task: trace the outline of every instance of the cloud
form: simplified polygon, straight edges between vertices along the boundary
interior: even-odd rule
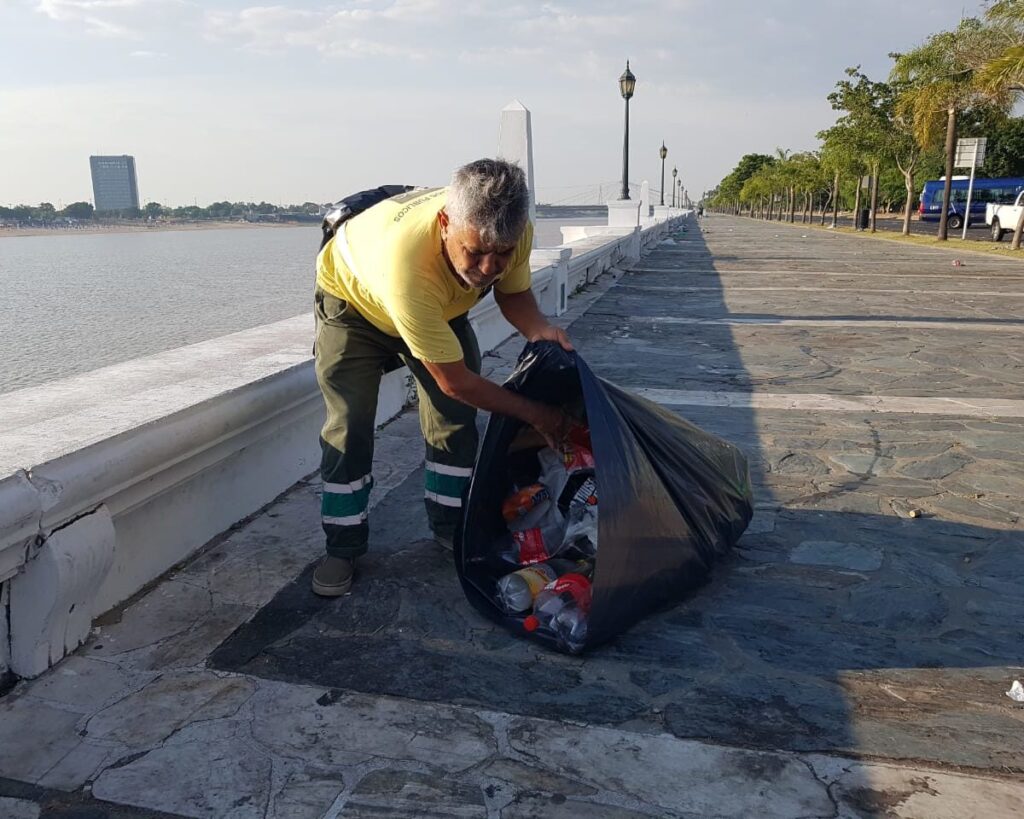
[[[65,21],[81,19],[97,12],[136,7],[145,2],[145,0],[39,0],[36,7],[38,11],[57,21]]]
[[[656,150],[664,139],[692,191],[716,183],[744,152],[815,147],[814,134],[835,120],[825,97],[846,66],[860,63],[876,79],[889,71],[888,51],[909,48],[933,31],[957,25],[963,0],[938,0],[922,5],[863,0],[855,15],[837,0],[815,4],[800,0],[629,0],[204,0],[18,0],[7,33],[16,59],[27,60],[49,48],[52,56],[35,70],[0,82],[0,155],[25,156],[3,188],[26,202],[60,198],[66,177],[87,181],[89,152],[136,153],[155,196],[189,202],[193,197],[336,198],[341,191],[379,184],[380,175],[419,182],[443,180],[458,161],[491,151],[498,110],[516,96],[533,112],[538,181],[554,186],[614,179],[620,172],[623,106],[616,83],[628,57],[638,81],[630,122],[634,174],[654,179],[661,172]],[[324,144],[336,155],[360,157],[323,172]],[[42,124],[42,108],[50,121],[83,123],[73,135]],[[96,110],[119,112],[116,117],[96,117]],[[3,94],[21,93],[16,106]],[[139,86],[118,85],[127,77]]]
[[[607,36],[620,35],[638,21],[633,15],[617,14],[576,13],[557,7],[545,6],[539,14],[528,17],[517,24],[515,28],[526,36],[545,36],[562,37],[569,35],[576,39],[597,36]]]
[[[422,59],[437,52],[419,45],[424,40],[419,29],[404,33],[400,30],[409,23],[433,19],[438,6],[437,0],[393,0],[381,8],[358,7],[335,10],[311,11],[283,6],[254,6],[231,12],[206,12],[204,22],[204,35],[209,41],[234,46],[244,50],[266,54],[278,54],[296,49],[311,49],[326,55],[342,58],[376,56]]]
[[[115,38],[142,39],[147,31],[157,30],[165,23],[168,13],[190,8],[194,4],[186,0],[37,0],[35,7],[37,12],[58,23],[77,25],[89,35]]]
[[[542,47],[495,46],[491,47],[481,47],[464,49],[459,52],[458,56],[459,62],[477,65],[506,65],[512,62],[534,60],[544,57],[549,51]]]
[[[257,51],[271,52],[293,47],[307,47],[315,40],[317,28],[322,24],[324,15],[320,13],[288,8],[284,6],[258,6],[246,8],[236,12],[209,11],[205,13],[204,34],[209,41],[220,43],[231,43]]]
[[[602,44],[619,39],[638,20],[624,13],[604,11],[581,3],[574,8],[546,3],[509,3],[496,0],[365,0],[339,8],[330,6],[313,10],[284,4],[258,5],[232,10],[206,10],[203,31],[209,41],[255,52],[278,55],[294,49],[309,48],[333,57],[370,56],[378,55],[421,59],[456,54],[461,62],[482,63],[495,62],[493,55],[505,54],[514,59],[532,59],[558,49],[562,54],[581,48],[604,50]]]

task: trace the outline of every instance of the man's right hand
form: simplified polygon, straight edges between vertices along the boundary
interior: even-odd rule
[[[536,417],[529,423],[543,436],[549,447],[559,452],[568,433],[571,422],[571,418],[559,408],[544,404],[537,403]]]
[[[508,390],[470,371],[462,361],[442,364],[423,362],[425,367],[445,394],[471,406],[490,412],[512,416],[537,429],[552,448],[559,449],[569,429],[571,419],[559,408],[526,398]]]

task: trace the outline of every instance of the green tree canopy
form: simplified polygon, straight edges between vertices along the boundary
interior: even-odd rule
[[[739,201],[744,183],[764,166],[773,164],[776,160],[770,156],[762,154],[745,154],[740,160],[736,167],[719,183],[717,196],[723,201],[734,202]]]
[[[1001,0],[990,5],[986,12],[985,18],[990,27],[989,36],[973,44],[973,50],[965,58],[977,68],[976,83],[983,92],[994,95],[1010,92],[1016,94],[1024,93],[1024,3],[1019,0]]]
[[[906,53],[893,53],[894,64],[889,80],[899,84],[902,90],[897,105],[898,111],[912,123],[912,130],[922,148],[936,147],[942,141],[948,110],[962,111],[972,106],[988,102],[1006,110],[1012,101],[1010,95],[1004,91],[987,92],[981,87],[976,77],[976,71],[982,54],[991,54],[993,30],[977,18],[965,18],[954,31],[940,32],[930,36],[921,46]]]
[[[81,201],[72,203],[65,207],[61,213],[64,216],[75,219],[84,220],[93,218],[94,213],[94,209],[93,205],[87,202]]]

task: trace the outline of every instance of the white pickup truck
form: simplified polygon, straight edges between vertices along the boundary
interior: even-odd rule
[[[1024,202],[1024,191],[1021,191],[1013,205],[988,203],[986,207],[985,224],[990,226],[993,240],[998,243],[1003,239],[1004,235],[1013,231],[1016,227]]]

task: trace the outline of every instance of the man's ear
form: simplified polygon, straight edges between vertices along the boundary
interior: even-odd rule
[[[442,207],[438,212],[437,216],[439,223],[443,229],[447,229],[449,225],[450,221],[449,217],[444,207]]]

